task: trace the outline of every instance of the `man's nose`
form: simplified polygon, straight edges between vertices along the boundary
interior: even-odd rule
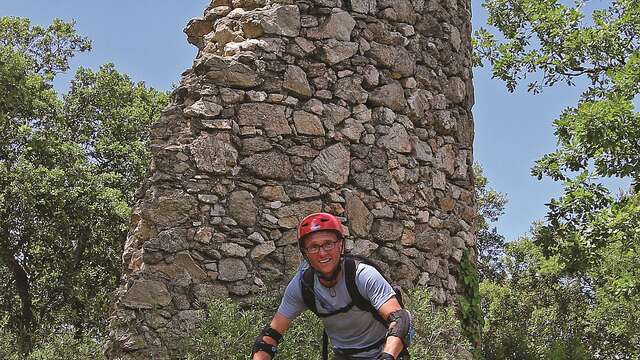
[[[319,247],[319,253],[324,252],[324,253],[328,253],[331,251],[329,250],[325,250],[324,247],[320,246],[322,247]]]

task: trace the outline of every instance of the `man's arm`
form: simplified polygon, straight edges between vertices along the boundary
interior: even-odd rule
[[[383,351],[384,352],[392,355],[394,359],[397,358],[401,351],[403,350],[404,346],[403,342],[401,338],[396,336],[388,336]],[[402,310],[402,308],[395,296],[385,302],[378,310],[383,319],[388,322],[391,314],[399,310]],[[390,324],[389,323],[390,327],[395,324]]]
[[[274,330],[283,335],[289,327],[292,321],[286,317],[276,312],[276,314],[270,322],[270,327]],[[263,351],[258,351],[253,355],[252,360],[270,360],[271,356]],[[278,342],[270,336],[263,336],[262,339],[265,342],[274,346],[278,346]]]

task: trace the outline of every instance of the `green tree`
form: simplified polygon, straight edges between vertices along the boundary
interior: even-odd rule
[[[488,279],[497,279],[503,276],[503,271],[500,260],[504,253],[505,240],[504,236],[498,233],[496,227],[492,226],[504,212],[505,207],[507,203],[507,199],[505,195],[497,191],[489,186],[489,182],[480,165],[476,163],[474,166],[476,203],[478,214],[476,221],[477,233],[477,241],[478,257],[476,265],[480,281]]]
[[[640,175],[640,119],[634,101],[640,91],[640,3],[636,0],[622,0],[606,3],[603,8],[587,11],[596,4],[580,1],[570,4],[553,0],[488,0],[483,3],[489,14],[489,24],[497,29],[502,37],[496,37],[484,28],[477,31],[475,39],[477,60],[491,62],[494,77],[504,80],[510,92],[522,81],[531,80],[527,88],[534,93],[559,83],[582,87],[582,93],[578,103],[568,108],[554,121],[557,149],[538,160],[531,173],[539,178],[547,177],[565,184],[562,197],[550,200],[546,222],[536,231],[532,239],[546,259],[552,259],[558,264],[559,274],[565,282],[575,282],[585,298],[594,327],[588,345],[591,353],[600,358],[637,358],[640,345],[640,330],[635,320],[640,314],[640,236],[639,229]],[[630,179],[632,187],[622,194],[614,195],[601,182],[606,177]]]
[[[82,68],[78,70],[71,82],[70,90],[64,97],[64,126],[85,151],[86,157],[97,166],[99,172],[113,175],[112,186],[126,195],[127,202],[132,203],[134,193],[142,181],[150,160],[149,143],[149,127],[159,118],[161,110],[168,104],[168,94],[146,87],[143,81],[134,85],[127,75],[118,72],[112,64],[105,64],[96,72]]]
[[[148,129],[168,100],[166,95],[132,82],[128,77],[117,72],[112,65],[105,65],[97,72],[80,69],[71,84],[71,90],[62,99],[53,88],[52,83],[57,74],[69,70],[69,60],[75,53],[90,50],[90,42],[76,33],[73,24],[56,20],[47,28],[32,26],[26,18],[4,17],[0,19],[0,85],[3,95],[0,99],[0,282],[3,286],[0,298],[0,317],[3,333],[14,338],[15,348],[8,352],[27,354],[54,332],[70,332],[76,337],[99,336],[105,325],[103,319],[110,291],[116,287],[120,271],[120,261],[134,189],[143,174],[150,155],[146,147]]]
[[[592,359],[592,349],[586,345],[593,341],[593,337],[589,330],[592,318],[587,315],[590,309],[588,295],[583,292],[578,281],[562,277],[558,263],[551,259],[545,258],[540,248],[527,236],[506,245],[506,255],[502,260],[507,276],[496,281],[488,280],[481,283],[480,288],[485,322],[483,332],[483,354],[487,360],[498,359]]]

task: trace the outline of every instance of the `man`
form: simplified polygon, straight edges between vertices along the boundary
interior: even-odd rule
[[[252,360],[268,360],[272,358],[282,337],[294,319],[307,308],[315,312],[323,321],[326,333],[334,349],[334,360],[368,359],[387,360],[394,360],[407,353],[406,348],[410,341],[411,321],[409,313],[403,309],[396,296],[394,289],[374,267],[363,263],[357,263],[355,273],[355,283],[359,295],[370,303],[370,311],[364,310],[354,305],[353,286],[348,290],[345,272],[344,239],[342,225],[336,217],[327,213],[315,213],[304,218],[298,225],[298,245],[310,268],[309,273],[299,272],[289,283],[277,312],[269,324],[264,329],[254,345]]]

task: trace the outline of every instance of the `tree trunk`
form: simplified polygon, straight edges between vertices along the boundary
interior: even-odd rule
[[[15,289],[20,300],[21,310],[15,325],[18,338],[18,345],[21,353],[25,355],[29,354],[33,348],[33,342],[32,335],[34,319],[33,310],[32,297],[30,293],[30,283],[28,275],[24,268],[16,259],[12,251],[9,249],[7,241],[3,241],[2,248],[0,248],[0,256],[7,265],[13,277]]]

